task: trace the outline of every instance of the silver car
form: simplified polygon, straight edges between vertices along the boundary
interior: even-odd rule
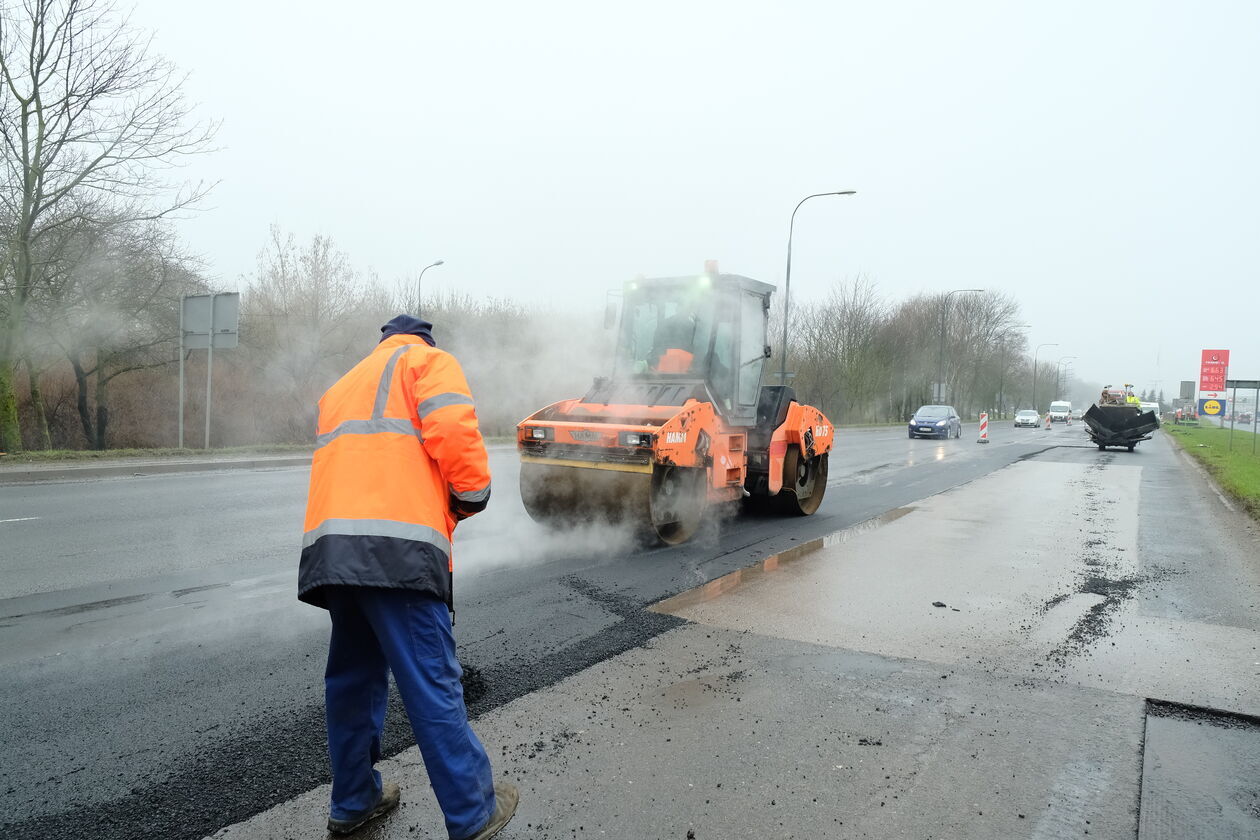
[[[1040,424],[1040,416],[1035,410],[1022,410],[1017,412],[1014,422],[1015,428],[1026,427],[1037,428]]]

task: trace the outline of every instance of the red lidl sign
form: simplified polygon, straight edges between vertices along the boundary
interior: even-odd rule
[[[1202,353],[1199,386],[1200,391],[1225,391],[1229,359],[1229,350],[1212,350],[1204,349]]]

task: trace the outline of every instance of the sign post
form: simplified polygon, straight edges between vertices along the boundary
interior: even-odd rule
[[[184,358],[188,350],[203,349],[208,350],[206,389],[204,447],[209,450],[212,389],[213,351],[238,347],[239,319],[239,293],[229,292],[185,296],[182,300],[180,318],[181,324],[178,446],[184,448],[184,407],[185,395]]]
[[[178,427],[177,438],[177,448],[184,449],[184,396],[185,374],[184,368],[186,351],[185,350],[185,323],[186,298],[181,300],[180,315],[179,369],[179,386],[177,420]]]
[[[1254,380],[1226,380],[1227,387],[1233,390],[1233,401],[1235,408],[1235,412],[1231,419],[1231,431],[1229,448],[1232,452],[1232,445],[1234,422],[1237,412],[1237,391],[1240,387],[1245,390],[1250,389],[1254,391],[1252,425],[1253,425],[1252,454],[1256,454],[1256,438],[1260,436],[1260,432],[1257,428],[1257,423],[1260,419],[1260,379]]]

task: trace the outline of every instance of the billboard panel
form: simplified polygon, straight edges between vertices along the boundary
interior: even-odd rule
[[[1199,416],[1216,417],[1221,417],[1225,414],[1227,406],[1227,400],[1223,399],[1199,399],[1198,404]]]
[[[1225,390],[1225,384],[1229,360],[1229,350],[1212,350],[1206,349],[1202,351],[1199,384],[1199,390],[1217,392]]]

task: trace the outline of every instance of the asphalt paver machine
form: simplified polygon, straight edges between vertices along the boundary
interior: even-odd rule
[[[1123,388],[1104,388],[1097,403],[1089,408],[1083,418],[1091,441],[1102,451],[1109,447],[1124,448],[1131,452],[1136,448],[1137,443],[1151,439],[1151,434],[1161,426],[1159,420],[1154,412],[1142,410],[1140,403],[1135,400],[1130,385]]]
[[[766,341],[772,285],[738,275],[718,274],[715,267],[699,275],[630,281],[624,288],[612,376],[597,378],[586,395],[549,405],[518,424],[521,496],[528,514],[540,523],[561,527],[578,523],[626,524],[646,536],[674,545],[690,539],[711,507],[741,501],[799,515],[814,514],[824,497],[835,430],[820,410],[798,402],[791,387],[761,384],[771,350]]]

